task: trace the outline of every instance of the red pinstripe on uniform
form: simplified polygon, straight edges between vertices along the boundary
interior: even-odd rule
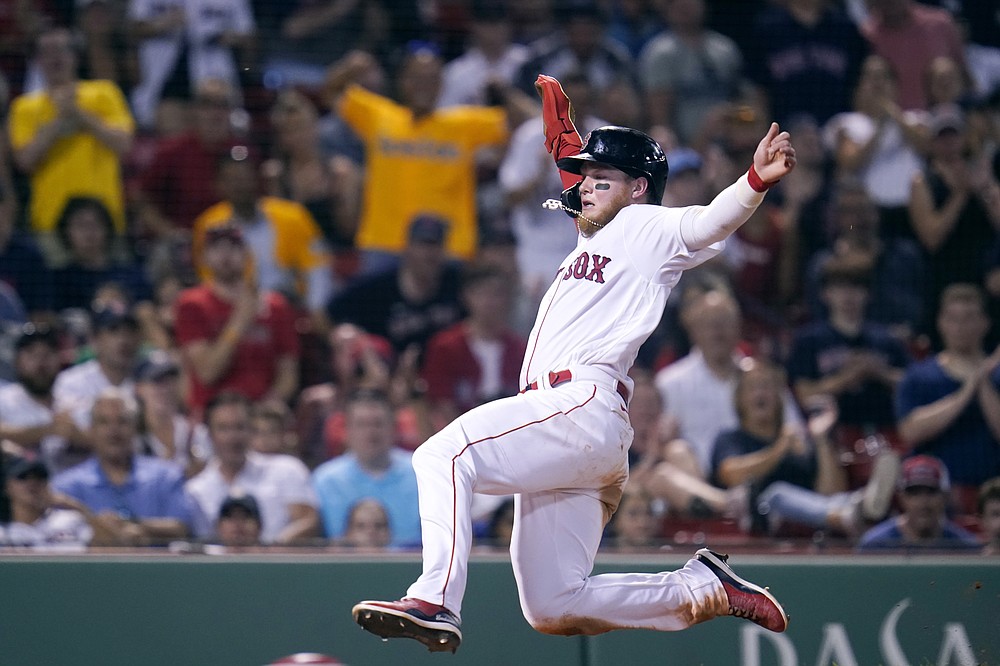
[[[455,478],[455,468],[457,459],[467,450],[474,445],[486,441],[495,440],[524,428],[542,423],[559,415],[567,415],[574,411],[587,405],[596,395],[598,387],[594,386],[591,396],[581,403],[566,411],[559,411],[540,419],[529,422],[495,435],[486,437],[470,442],[457,454],[452,459],[452,468],[453,512],[452,537],[451,551],[449,559],[449,565],[444,586],[442,590],[440,605],[444,605],[445,596],[454,560],[455,551],[457,503],[457,494]]]
[[[557,280],[556,290],[537,328],[537,332],[535,336],[534,343],[525,368],[525,377],[523,378],[522,385],[527,385],[530,380],[530,368],[538,343],[545,320],[552,306],[555,301],[555,297],[560,287],[562,280]],[[563,269],[560,266],[557,276],[562,274]]]

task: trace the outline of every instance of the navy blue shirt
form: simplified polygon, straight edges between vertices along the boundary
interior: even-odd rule
[[[370,333],[381,336],[389,340],[397,354],[402,352],[411,344],[417,345],[422,351],[433,334],[450,326],[465,316],[460,301],[459,275],[457,266],[449,265],[443,271],[438,290],[425,301],[419,303],[408,301],[399,288],[398,270],[392,270],[373,277],[352,287],[332,300],[328,308],[328,314],[333,322],[355,324]]]
[[[53,297],[52,276],[33,240],[28,237],[15,234],[5,248],[0,248],[0,280],[6,282],[14,289],[29,312],[35,312],[51,310],[53,305]]]
[[[804,454],[787,454],[769,475],[753,483],[753,488],[758,492],[777,480],[812,490],[814,487],[817,468],[815,456],[810,452]],[[739,429],[721,432],[715,440],[712,456],[712,483],[720,487],[725,487],[718,476],[719,469],[724,459],[748,454],[761,450],[773,444],[773,440],[762,439]]]
[[[919,452],[935,455],[945,463],[953,483],[978,486],[988,479],[1000,474],[1000,444],[990,431],[977,399],[973,398],[956,420],[935,438],[917,446]],[[934,402],[959,390],[962,384],[945,373],[936,356],[909,367],[897,389],[896,400],[897,417],[901,420],[917,408]],[[991,373],[990,378],[994,386],[1000,389],[1000,366]]]
[[[133,457],[132,473],[123,485],[115,485],[106,476],[97,459],[93,457],[55,476],[52,481],[53,488],[78,500],[95,513],[111,511],[128,520],[159,518],[175,518],[190,527],[192,522],[190,500],[184,491],[185,477],[180,467],[170,462],[152,457],[138,455]]]
[[[902,344],[888,333],[887,329],[877,324],[865,323],[857,337],[850,337],[838,332],[827,320],[809,325],[798,332],[794,339],[787,365],[790,380],[794,382],[799,379],[818,380],[837,372],[844,367],[852,353],[865,351],[875,353],[893,368],[905,369],[909,361],[908,355]],[[881,382],[867,381],[855,390],[848,390],[837,396],[840,423],[857,427],[872,426],[877,428],[895,425],[892,389]]]
[[[773,118],[781,124],[798,114],[809,114],[821,125],[835,114],[851,108],[850,100],[862,61],[868,51],[866,43],[846,14],[838,9],[828,8],[815,26],[810,27],[797,22],[785,8],[773,7],[758,14],[752,33],[759,38],[748,52],[748,75],[768,92]]]
[[[90,309],[95,293],[99,287],[109,283],[114,283],[121,287],[133,303],[152,299],[151,288],[142,270],[134,264],[117,264],[101,270],[87,269],[75,263],[53,271],[54,299],[54,307],[58,311],[68,308],[77,308]]]

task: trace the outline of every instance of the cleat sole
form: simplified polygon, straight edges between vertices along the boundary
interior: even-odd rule
[[[356,621],[363,629],[380,637],[384,640],[391,638],[409,638],[417,641],[427,647],[430,652],[456,652],[461,642],[461,636],[456,633],[425,627],[406,617],[382,611],[366,609],[362,611],[355,609],[354,616]]]

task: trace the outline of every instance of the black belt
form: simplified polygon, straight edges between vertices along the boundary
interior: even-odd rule
[[[557,371],[550,371],[548,376],[550,387],[554,388],[573,379],[572,373],[569,369]],[[615,386],[615,390],[620,396],[627,406],[629,402],[629,392],[627,387],[622,381],[616,381]],[[538,389],[538,382],[534,381],[527,385],[520,393],[523,393],[529,390],[534,390]]]

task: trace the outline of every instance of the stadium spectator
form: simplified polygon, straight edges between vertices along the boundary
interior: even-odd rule
[[[74,13],[74,28],[80,38],[80,70],[84,79],[112,81],[123,90],[130,88],[131,75],[128,47],[125,33],[124,10],[123,4],[107,0],[77,0]]]
[[[883,237],[913,237],[906,211],[909,200],[912,177],[922,168],[922,154],[927,142],[926,114],[918,110],[904,110],[899,107],[897,78],[888,60],[878,55],[870,55],[864,61],[855,87],[851,110],[836,115],[824,126],[824,140],[841,175],[855,175],[862,180],[870,197],[880,209]]]
[[[742,487],[725,490],[706,482],[700,473],[692,474],[666,459],[671,441],[676,438],[677,421],[664,413],[662,398],[650,374],[633,369],[634,386],[629,406],[629,418],[634,431],[633,442],[629,450],[629,463],[630,485],[650,493],[669,513],[671,517],[686,517],[700,519],[717,517],[740,520],[747,515],[747,490]]]
[[[847,475],[829,433],[837,420],[836,403],[829,398],[809,416],[807,432],[784,422],[782,400],[785,383],[784,372],[768,362],[755,361],[745,365],[737,381],[732,401],[739,416],[739,427],[719,434],[715,441],[712,456],[712,482],[722,487],[730,488],[745,484],[749,486],[752,519],[755,530],[775,533],[790,525],[829,530],[855,538],[866,523],[873,523],[884,518],[889,509],[899,464],[898,455],[890,451],[882,453],[865,488],[849,492]]]
[[[509,283],[504,272],[489,266],[469,265],[462,274],[462,301],[468,314],[462,321],[435,334],[428,341],[420,375],[426,384],[426,395],[430,409],[430,432],[424,434],[428,437],[442,428],[459,415],[474,407],[497,398],[516,394],[519,390],[519,374],[525,351],[526,340],[510,328],[509,320],[514,286]]]
[[[352,83],[367,74],[371,66],[362,59],[347,57],[343,62],[345,69],[335,85],[345,87],[339,92],[328,85],[328,94],[336,99],[336,111],[363,140],[366,148],[366,174],[360,223],[355,241],[362,254],[361,273],[369,275],[393,263],[406,242],[406,226],[399,223],[421,214],[432,214],[447,221],[450,228],[446,249],[454,258],[469,259],[474,254],[477,242],[476,219],[476,155],[482,147],[502,145],[508,139],[507,116],[504,109],[491,107],[461,107],[437,109],[442,76],[442,61],[434,52],[426,48],[418,48],[406,56],[400,67],[396,81],[401,104]]]
[[[298,397],[295,414],[302,457],[311,468],[344,452],[345,436],[344,411],[350,396],[358,389],[378,390],[388,393],[391,387],[395,356],[388,341],[383,338],[367,333],[354,324],[340,324],[333,327],[328,336],[330,358],[328,381],[305,388]],[[415,448],[421,441],[414,427],[412,437],[403,437],[402,413],[397,416],[397,438],[409,449]]]
[[[350,509],[348,513],[347,524],[342,542],[344,546],[358,549],[377,550],[386,548],[390,545],[392,533],[388,514],[384,505],[379,500],[367,498],[357,501]]]
[[[260,507],[253,495],[245,494],[235,494],[225,498],[220,506],[215,526],[214,541],[229,549],[242,549],[261,545],[262,521]]]
[[[246,138],[238,135],[231,120],[238,107],[238,94],[231,85],[220,79],[210,78],[196,84],[194,91],[191,129],[175,136],[168,136],[158,139],[153,156],[130,192],[138,230],[141,234],[155,238],[169,238],[178,230],[191,230],[197,216],[220,200],[216,177],[220,159],[235,149],[241,154],[250,152]]]
[[[235,226],[241,230],[248,254],[247,271],[261,289],[279,291],[297,305],[313,314],[317,327],[324,328],[323,310],[332,293],[331,258],[321,232],[314,219],[305,207],[293,201],[261,195],[258,169],[253,159],[247,155],[234,153],[220,159],[217,175],[219,191],[224,200],[205,211],[196,219],[193,238],[195,263],[203,280],[212,277],[212,270],[203,257],[204,236],[212,227]]]
[[[641,487],[626,489],[616,510],[608,524],[601,545],[601,549],[632,552],[656,547],[660,538],[659,524],[654,509],[654,497]]]
[[[29,455],[39,457],[54,474],[83,460],[89,453],[89,441],[84,432],[75,423],[69,410],[56,411],[52,387],[61,368],[59,336],[56,331],[46,325],[28,323],[23,326],[14,342],[15,381],[0,387],[0,439],[12,442]]]
[[[655,38],[663,30],[664,25],[657,13],[654,0],[625,0],[611,5],[610,18],[606,33],[609,38],[620,43],[634,60],[638,61],[643,50],[649,42]]]
[[[273,28],[266,31],[266,49],[263,55],[263,83],[270,88],[301,87],[314,88],[323,82],[326,66],[355,49],[381,51],[386,47],[389,25],[392,17],[385,2],[369,0],[294,0],[267,5],[267,15],[260,15],[262,23],[273,23]],[[392,2],[392,8],[399,11],[401,3]]]
[[[463,105],[490,106],[495,104],[495,85],[508,86],[512,84],[519,69],[528,58],[530,52],[527,46],[512,43],[512,24],[504,3],[478,0],[472,2],[469,36],[469,43],[462,54],[445,65],[442,72],[442,84],[438,104],[440,108]]]
[[[817,397],[830,396],[836,400],[839,415],[834,439],[842,444],[875,432],[891,440],[895,439],[894,392],[909,361],[908,354],[901,341],[893,337],[887,328],[874,323],[865,316],[870,291],[871,271],[843,260],[830,260],[822,269],[821,297],[827,308],[827,317],[796,330],[787,362],[789,378],[799,404],[807,406]]]
[[[457,322],[463,315],[459,295],[459,268],[447,259],[445,248],[449,229],[444,219],[430,215],[419,215],[409,223],[406,244],[397,267],[357,282],[330,302],[327,312],[329,319],[336,323],[353,323],[367,332],[387,339],[398,356],[412,348],[422,354],[427,342],[433,334]]]
[[[968,80],[961,30],[947,9],[931,6],[915,0],[870,0],[868,16],[860,28],[874,53],[883,57],[889,62],[899,81],[899,104],[903,110],[928,108],[926,78],[931,62],[938,56],[949,56],[961,67],[964,79]]]
[[[52,293],[51,276],[33,234],[18,228],[19,203],[9,167],[10,157],[7,147],[7,138],[5,133],[0,132],[0,280],[12,288],[28,313],[39,317],[48,315],[52,307]],[[2,90],[3,84],[0,78],[0,119],[6,114]]]
[[[989,250],[1000,232],[1000,184],[975,146],[976,152],[969,146],[965,118],[957,106],[937,108],[930,121],[931,139],[926,168],[913,175],[909,204],[910,218],[914,234],[924,250],[927,273],[925,303],[936,303],[947,284],[966,282],[982,285],[985,277]]]
[[[378,499],[385,506],[391,527],[391,545],[399,547],[411,547],[420,543],[420,522],[416,478],[410,461],[411,453],[395,446],[392,408],[385,394],[371,391],[359,391],[352,396],[346,408],[346,432],[347,452],[318,466],[313,473],[313,484],[320,501],[320,510],[327,538],[340,539],[345,534],[349,509],[359,500],[366,498]]]
[[[986,314],[983,294],[977,286],[969,284],[955,284],[944,288],[936,321],[944,346],[940,352],[909,367],[897,389],[896,406],[899,433],[904,442],[918,452],[932,454],[942,461],[955,485],[955,499],[960,510],[972,513],[975,489],[986,480],[1000,473],[1000,346],[988,356],[982,347],[990,322]]]
[[[261,454],[251,449],[251,403],[243,396],[232,391],[218,394],[209,404],[204,415],[213,444],[214,456],[203,471],[189,480],[184,487],[196,504],[195,534],[203,539],[213,535],[216,520],[227,497],[236,494],[251,494],[259,504],[261,520],[261,542],[271,544],[291,544],[305,541],[319,534],[319,516],[316,505],[316,496],[309,482],[309,471],[301,461],[294,457],[280,454]]]
[[[213,278],[182,292],[177,300],[175,336],[180,347],[189,384],[187,402],[194,415],[199,415],[212,398],[226,390],[238,390],[252,400],[272,398],[290,401],[298,389],[299,342],[294,323],[294,312],[284,297],[276,292],[259,289],[245,274],[249,252],[241,228],[235,225],[222,225],[206,230],[203,259]]]
[[[95,544],[131,546],[161,545],[188,536],[191,520],[191,507],[183,488],[184,479],[182,470],[173,463],[134,453],[138,408],[132,394],[115,386],[101,391],[93,402],[90,432],[94,454],[82,463],[55,476],[51,483],[54,489],[79,501],[94,514]]]
[[[212,454],[212,443],[205,425],[184,414],[181,392],[180,366],[165,352],[158,350],[150,353],[138,366],[135,373],[135,393],[140,405],[139,438],[139,453],[174,462],[185,471],[185,475],[189,478],[201,471]]]
[[[152,131],[164,113],[176,113],[205,80],[217,79],[238,90],[241,81],[240,70],[250,64],[256,29],[251,3],[247,0],[214,0],[195,2],[183,0],[130,0],[128,11],[130,37],[137,45],[139,82],[132,92],[131,101],[140,125],[145,129]]]
[[[786,219],[781,205],[776,201],[765,200],[753,213],[748,221],[729,237],[719,263],[706,269],[727,271],[732,290],[740,303],[744,319],[743,336],[763,349],[778,346],[783,327],[787,325],[786,308],[796,290],[796,281],[793,269],[796,264],[796,229],[792,220]],[[742,173],[743,167],[752,157],[758,136],[766,130],[766,121],[759,109],[746,105],[731,105],[723,114],[721,125],[711,131],[718,143],[706,151],[711,166],[705,171],[712,175],[712,196],[726,187]]]
[[[791,253],[791,259],[780,264],[783,269],[792,273],[791,277],[785,276],[781,280],[796,283],[796,289],[792,289],[790,294],[791,302],[797,304],[802,296],[801,276],[813,255],[830,244],[832,234],[827,220],[831,197],[831,182],[834,170],[833,157],[823,144],[823,129],[810,115],[799,115],[789,120],[787,129],[796,139],[796,168],[782,180],[776,193],[781,195],[780,215],[790,237],[784,251]]]
[[[903,461],[899,479],[898,500],[902,508],[901,514],[887,519],[871,528],[861,536],[857,550],[864,552],[895,550],[914,552],[933,550],[957,550],[968,551],[981,549],[982,545],[975,536],[949,518],[947,514],[948,505],[949,477],[948,471],[940,459],[929,455],[917,455]]]
[[[848,175],[836,181],[827,214],[832,238],[828,246],[818,251],[806,265],[802,276],[807,308],[812,318],[821,319],[827,317],[827,308],[821,297],[823,271],[830,262],[850,264],[871,271],[866,316],[868,320],[889,327],[894,336],[904,341],[912,340],[924,324],[925,311],[924,294],[925,271],[922,251],[916,242],[908,238],[882,237],[879,212],[861,181]]]
[[[253,404],[251,415],[251,435],[250,446],[252,450],[262,454],[282,454],[296,457],[300,456],[298,441],[295,433],[292,413],[288,407],[287,403],[275,400],[265,400]]]
[[[849,108],[851,87],[857,77],[861,62],[867,52],[865,41],[853,23],[837,4],[818,0],[791,0],[777,4],[772,3],[757,14],[752,27],[753,41],[746,50],[748,75],[759,87],[770,106],[770,116],[783,125],[796,115],[809,114],[821,125],[834,115]]]
[[[78,80],[76,73],[78,59],[72,33],[66,28],[52,28],[40,32],[35,43],[35,49],[45,85],[41,90],[16,97],[11,104],[9,123],[10,142],[16,165],[31,178],[29,217],[31,226],[50,261],[60,256],[51,241],[58,217],[69,199],[74,196],[92,196],[102,201],[109,211],[119,234],[125,230],[125,205],[120,162],[131,146],[134,122],[123,94],[112,81]]]
[[[71,552],[85,550],[94,537],[94,530],[83,513],[69,505],[76,504],[52,493],[49,484],[50,472],[40,459],[21,458],[10,461],[6,469],[5,491],[10,501],[10,521],[0,525],[0,549],[13,548],[27,548],[35,551],[56,552]]]
[[[603,5],[595,0],[555,0],[553,7],[559,20],[553,33],[530,44],[531,52],[529,58],[520,69],[516,77],[517,85],[525,94],[535,95],[534,82],[539,72],[543,72],[560,80],[570,72],[583,72],[597,95],[603,95],[611,85],[620,79],[634,80],[633,63],[629,53],[622,45],[606,34],[608,16]]]
[[[986,481],[979,489],[978,502],[978,514],[981,533],[985,544],[984,555],[1000,555],[1000,477],[995,477]]]
[[[271,108],[271,126],[274,132],[275,155],[263,165],[268,195],[298,202],[307,209],[338,258],[352,264],[357,262],[351,257],[358,220],[363,174],[363,168],[347,156],[328,153],[321,139],[318,110],[310,98],[298,90],[288,89],[278,94]],[[343,281],[351,276],[350,268],[336,261],[334,268]]]
[[[731,399],[740,371],[741,352],[739,348],[742,321],[738,305],[732,297],[719,291],[710,291],[688,303],[680,317],[693,343],[690,353],[659,371],[654,380],[663,399],[665,412],[677,422],[678,438],[667,445],[664,458],[685,472],[702,480],[710,478],[713,445],[718,433],[738,427],[738,415]],[[784,398],[784,422],[800,426],[802,422],[792,395],[789,391]]]
[[[113,282],[127,295],[129,303],[142,303],[146,313],[150,315],[151,290],[142,268],[137,263],[123,258],[122,248],[117,246],[113,219],[105,205],[98,199],[90,197],[72,197],[67,200],[54,229],[68,262],[52,270],[53,296],[53,308],[57,311],[73,308],[90,309],[99,288]]]
[[[929,63],[926,74],[927,108],[932,112],[938,108],[944,106],[960,105],[971,100],[970,83],[960,65],[950,57],[942,55],[936,57]]]
[[[638,60],[648,126],[665,125],[673,130],[682,144],[689,145],[701,132],[702,124],[715,107],[738,98],[742,81],[743,57],[736,44],[729,38],[706,27],[706,0],[666,0],[657,4],[665,28],[648,42]]]
[[[66,411],[72,414],[74,421],[81,430],[89,430],[93,401],[108,387],[117,387],[129,395],[133,395],[134,389],[133,373],[139,359],[141,337],[138,320],[130,311],[119,306],[111,306],[106,308],[93,310],[90,320],[92,329],[90,342],[95,357],[62,370],[56,378],[53,390],[56,412]]]

